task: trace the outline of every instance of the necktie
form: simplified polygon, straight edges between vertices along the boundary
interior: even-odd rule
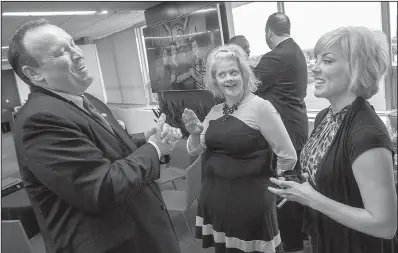
[[[111,132],[114,133],[112,127],[96,109],[89,101],[84,95],[82,95],[83,103],[83,107],[96,119],[105,127]]]

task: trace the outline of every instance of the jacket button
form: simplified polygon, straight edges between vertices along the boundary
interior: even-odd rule
[[[161,210],[166,210],[166,209],[165,205],[161,205],[160,209],[161,207]]]

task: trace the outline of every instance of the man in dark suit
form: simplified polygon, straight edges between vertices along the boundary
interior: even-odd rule
[[[308,139],[308,118],[304,99],[306,95],[307,83],[307,68],[305,56],[300,48],[290,36],[290,20],[284,13],[275,13],[268,17],[265,30],[267,46],[272,50],[264,55],[254,70],[255,75],[262,83],[257,92],[259,96],[271,102],[279,113],[285,125],[297,153],[298,160],[296,164],[295,170],[301,170],[299,158],[301,150]],[[282,241],[286,251],[293,251],[303,249],[303,237],[301,232],[302,220],[302,205],[288,202],[278,211],[278,220],[281,232]],[[276,158],[274,162],[274,167],[276,167]]]
[[[59,27],[51,25],[43,19],[26,23],[17,30],[10,43],[8,59],[13,69],[32,89],[29,98],[16,117],[14,134],[17,157],[21,175],[37,218],[46,245],[47,253],[123,253],[140,252],[179,253],[180,251],[170,218],[159,190],[154,180],[159,175],[160,158],[171,151],[181,136],[178,130],[165,124],[165,115],[161,116],[157,126],[140,139],[132,140],[128,133],[118,123],[107,106],[99,100],[85,92],[93,80],[85,66],[83,53],[79,47],[75,45],[71,36]]]

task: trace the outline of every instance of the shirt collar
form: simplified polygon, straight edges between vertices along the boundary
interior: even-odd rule
[[[281,43],[286,40],[291,38],[292,37],[289,37],[285,38],[278,43],[275,48]]]
[[[328,115],[331,120],[340,122],[341,121],[344,119],[347,113],[351,106],[351,105],[352,104],[348,105],[338,112],[334,114],[332,111],[332,107],[330,105]]]

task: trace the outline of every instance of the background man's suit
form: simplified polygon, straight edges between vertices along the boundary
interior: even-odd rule
[[[107,106],[89,94],[84,94],[98,111],[107,115],[105,117],[113,129],[114,134],[82,108],[54,93],[44,89],[33,87],[27,102],[17,115],[14,132],[18,161],[22,177],[47,245],[47,253],[124,253],[141,252],[172,253],[180,252],[177,239],[158,187],[153,181],[159,171],[159,158],[155,147],[144,140],[133,141],[124,129],[118,123]]]
[[[308,118],[304,98],[306,97],[307,83],[308,78],[307,73],[307,66],[305,57],[300,48],[292,38],[288,38],[277,45],[275,49],[265,54],[255,68],[254,72],[256,76],[262,83],[257,92],[259,96],[271,102],[279,113],[283,121],[296,150],[301,150],[308,139]]]
[[[262,83],[257,91],[257,95],[271,102],[279,113],[294,146],[296,150],[298,159],[295,170],[301,170],[299,159],[301,150],[305,144],[308,138],[308,120],[305,102],[308,76],[307,75],[307,66],[305,57],[302,51],[292,38],[288,38],[276,45],[275,49],[265,54],[257,65],[254,70],[255,75]],[[302,238],[301,234],[302,222],[302,206],[294,202],[287,202],[282,208],[278,210],[278,219],[282,240],[285,248],[293,250],[302,248]],[[276,167],[276,158],[273,162],[274,169]]]

